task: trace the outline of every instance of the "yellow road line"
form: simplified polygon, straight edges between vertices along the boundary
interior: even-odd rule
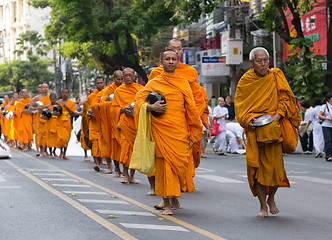
[[[172,216],[163,215],[160,211],[158,211],[155,209],[137,201],[121,194],[104,187],[94,183],[86,179],[80,177],[65,170],[61,169],[53,165],[40,160],[35,158],[34,157],[16,150],[14,150],[21,154],[25,156],[33,159],[53,168],[56,168],[63,173],[64,173],[72,177],[80,180],[88,184],[111,194],[129,202],[144,209],[171,221],[198,233],[199,233],[209,238],[216,240],[226,240],[226,239],[207,231],[188,223]],[[50,186],[43,182],[42,183],[44,184],[48,186]],[[68,199],[72,200],[71,198]]]

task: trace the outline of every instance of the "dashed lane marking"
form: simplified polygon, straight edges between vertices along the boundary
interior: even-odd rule
[[[160,230],[177,231],[189,232],[188,230],[182,227],[178,226],[160,225],[142,224],[123,223],[119,223],[123,226],[127,228],[140,229]]]
[[[306,176],[292,176],[292,178],[299,179],[307,181],[316,182],[314,183],[328,184],[332,184],[332,180],[325,179],[321,178]]]
[[[0,189],[17,189],[21,188],[21,186],[0,186]]]
[[[94,183],[86,179],[80,177],[76,175],[62,169],[60,169],[53,165],[45,162],[40,159],[38,159],[25,153],[15,150],[16,152],[21,154],[22,155],[35,160],[51,168],[55,168],[60,171],[67,174],[67,175],[82,181],[103,191],[113,195],[137,206],[142,208],[163,218],[171,221],[186,228],[196,232],[205,236],[211,239],[218,240],[226,240],[226,239],[200,228],[179,219],[172,216],[163,215],[161,212],[140,202],[137,201],[126,196],[111,190],[107,188]],[[48,186],[47,184],[38,179],[40,181],[45,185]],[[71,200],[73,200],[68,197],[63,195]],[[131,238],[127,238],[125,239],[129,239]],[[30,175],[33,177],[35,176]],[[83,207],[85,206],[80,205]],[[108,220],[107,223],[109,223]],[[114,227],[116,227],[115,224]]]
[[[49,181],[63,181],[74,182],[78,182],[78,180],[76,179],[71,179],[57,178],[41,178],[42,180]]]
[[[7,182],[7,180],[3,177],[0,175],[0,182]]]
[[[97,214],[85,207],[69,197],[57,190],[53,188],[49,185],[44,182],[33,175],[18,167],[17,166],[17,171],[18,171],[30,179],[38,184],[45,189],[49,191],[74,207],[84,214],[115,234],[116,235],[123,239],[133,240],[137,240],[136,238],[131,235],[115,225],[111,223]],[[23,154],[23,155],[32,157],[26,154]]]
[[[71,194],[75,194],[90,195],[109,195],[108,193],[102,192],[91,192],[81,191],[77,191],[71,190],[73,191],[63,191],[64,193]]]
[[[38,176],[67,176],[65,174],[57,173],[33,173],[33,175]]]
[[[128,211],[112,210],[95,210],[98,212],[102,214],[108,214],[119,215],[123,215],[140,216],[155,216],[155,215],[149,212],[135,211]]]
[[[86,203],[101,203],[116,204],[128,204],[130,203],[120,200],[107,200],[91,199],[77,199],[78,201]]]
[[[245,183],[242,181],[228,178],[215,175],[196,175],[196,177],[205,179],[221,183]]]
[[[74,187],[85,188],[89,188],[92,186],[88,185],[76,184],[52,184],[53,186],[62,187]]]

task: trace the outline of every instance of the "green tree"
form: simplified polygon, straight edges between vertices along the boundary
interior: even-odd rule
[[[140,65],[140,58],[137,47],[137,43],[138,39],[148,39],[159,32],[160,28],[177,24],[176,9],[175,5],[171,1],[163,0],[141,0],[131,1],[119,0],[115,1],[109,0],[51,0],[47,1],[33,0],[30,2],[36,7],[43,7],[47,6],[51,7],[51,22],[46,26],[45,34],[48,39],[63,39],[65,43],[61,49],[65,55],[72,58],[76,57],[82,62],[88,63],[94,65],[103,73],[109,75],[115,70],[124,66],[132,67],[143,79],[147,80],[146,75],[143,69]],[[73,50],[77,50],[76,54]]]
[[[19,56],[23,55],[26,50],[29,55],[33,54],[33,49],[35,50],[37,55],[42,56],[46,56],[49,49],[49,46],[42,37],[37,31],[26,31],[25,33],[21,34],[21,35],[17,40],[17,47],[18,45],[20,49],[13,51]]]

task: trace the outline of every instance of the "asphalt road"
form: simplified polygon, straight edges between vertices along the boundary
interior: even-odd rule
[[[74,146],[70,154],[70,160],[53,159],[36,157],[34,151],[24,153],[12,150],[12,159],[0,160],[0,239],[9,240],[32,239],[36,240],[71,239],[236,239],[284,239],[332,239],[332,164],[322,159],[315,159],[313,155],[291,154],[284,158],[286,170],[292,187],[279,189],[276,198],[276,203],[281,212],[277,215],[264,219],[256,218],[259,209],[258,200],[252,196],[246,178],[245,155],[235,155],[219,156],[209,151],[207,159],[202,159],[200,167],[196,170],[195,185],[197,190],[191,194],[184,193],[179,199],[184,208],[173,212],[173,216],[168,217],[162,216],[160,211],[154,210],[152,206],[160,202],[160,197],[145,195],[149,188],[146,176],[139,173],[135,174],[142,184],[121,184],[120,180],[103,172],[97,173],[92,169],[93,162],[84,162],[80,152]]]

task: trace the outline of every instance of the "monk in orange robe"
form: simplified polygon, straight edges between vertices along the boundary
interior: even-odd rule
[[[1,113],[4,112],[5,111],[5,107],[8,105],[10,100],[8,95],[4,95],[4,100],[2,104],[1,105]],[[7,140],[7,136],[8,135],[4,134],[5,130],[5,125],[4,120],[5,122],[5,117],[1,114],[1,132],[4,136],[6,142]]]
[[[48,120],[46,124],[47,132],[47,147],[49,148],[49,152],[52,159],[53,159],[58,156],[56,154],[56,149],[58,146],[58,125],[58,116],[54,114],[53,113],[53,109],[54,107],[57,103],[57,97],[55,93],[50,93],[50,101],[51,103],[46,106],[46,107],[52,111],[52,117]]]
[[[235,100],[235,109],[236,117],[240,125],[244,128],[247,139],[246,155],[247,167],[247,174],[250,188],[254,196],[258,196],[260,204],[260,212],[257,217],[268,217],[268,205],[272,214],[277,214],[279,211],[275,203],[274,196],[279,186],[290,187],[284,167],[282,151],[282,139],[279,121],[282,117],[289,119],[294,126],[298,127],[300,123],[300,115],[299,110],[296,105],[295,97],[284,75],[280,69],[269,69],[269,56],[267,50],[263,48],[255,48],[249,54],[250,63],[253,68],[246,72],[239,81],[236,91]],[[264,127],[272,126],[269,134],[263,135],[267,130],[262,131],[254,125],[255,118],[265,114],[270,114],[274,121]],[[267,141],[259,140],[266,138]],[[266,194],[268,197],[266,201]]]
[[[13,93],[14,103],[14,109],[13,114],[14,112],[13,119],[13,127],[11,129],[14,138],[13,142],[14,144],[13,148],[18,148],[18,137],[19,139],[18,132],[18,120],[19,120],[15,113],[16,107],[16,105],[19,100],[19,94],[17,93]]]
[[[37,119],[39,122],[39,119],[37,115],[38,111],[36,110],[34,111],[33,112],[33,122],[32,126],[35,142],[35,143],[37,150],[37,155],[39,156],[40,151],[39,146],[39,139],[37,137]],[[39,84],[37,88],[38,95],[37,96],[42,94],[42,84]]]
[[[25,151],[29,150],[29,146],[33,140],[32,123],[32,111],[26,109],[26,105],[30,104],[31,100],[28,96],[29,94],[27,90],[28,89],[22,89],[21,92],[22,99],[16,103],[15,109],[15,114],[18,120],[18,139],[21,146],[20,147]]]
[[[99,172],[101,170],[100,167],[101,162],[102,158],[101,157],[101,153],[98,139],[99,140],[101,132],[100,127],[100,114],[98,110],[98,106],[99,105],[94,102],[95,98],[98,104],[98,102],[101,96],[99,95],[99,99],[98,100],[97,96],[105,87],[105,83],[103,78],[98,76],[95,80],[95,85],[97,89],[91,94],[88,96],[87,103],[90,107],[87,116],[88,114],[89,135],[89,139],[92,143],[91,153],[94,159],[95,164],[94,167],[95,171]],[[91,110],[93,114],[90,113],[90,108]]]
[[[111,108],[112,102],[107,100],[108,97],[115,92],[116,88],[122,85],[123,81],[123,72],[120,70],[116,70],[113,75],[113,83],[109,85],[104,89],[102,97],[99,105],[101,120],[100,124],[102,129],[101,134],[99,141],[100,146],[101,150],[101,157],[106,159],[108,167],[108,171],[104,173],[112,173],[112,165],[111,160],[113,155],[113,159],[115,167],[115,171],[116,173],[115,177],[121,177],[121,172],[119,166],[120,153],[121,147],[120,142],[118,143],[114,135],[113,139],[112,128],[115,127],[112,118],[111,112]],[[113,151],[115,153],[112,155]]]
[[[75,102],[69,99],[68,100],[69,95],[69,91],[68,89],[64,89],[61,91],[62,99],[58,100],[57,104],[61,106],[62,108],[62,114],[58,119],[58,126],[57,130],[58,136],[58,140],[57,147],[60,148],[61,152],[58,158],[62,158],[68,160],[70,159],[66,157],[66,153],[72,130],[71,117],[74,116],[74,111],[76,110],[76,106]]]
[[[30,108],[29,109],[34,111],[38,111],[35,116],[36,116],[36,140],[37,152],[37,156],[43,157],[46,153],[46,141],[47,143],[46,136],[47,133],[46,128],[46,122],[47,120],[41,118],[41,113],[45,106],[46,106],[51,103],[50,102],[49,95],[48,90],[49,92],[49,87],[47,83],[43,83],[42,86],[42,93],[38,95],[31,100]],[[43,104],[43,106],[35,107],[33,107],[34,105],[37,101],[41,101]],[[38,151],[38,147],[39,149],[39,154]]]
[[[123,172],[124,178],[122,183],[141,183],[134,178],[135,170],[131,168],[129,176],[128,170],[131,158],[134,143],[136,135],[136,131],[135,122],[132,111],[130,106],[135,100],[136,93],[144,87],[134,82],[136,75],[135,71],[131,68],[127,68],[123,70],[124,80],[124,84],[117,88],[114,93],[114,97],[112,102],[111,113],[114,117],[115,121],[113,122],[120,128],[121,134],[121,149],[120,162],[123,166]]]
[[[189,150],[193,143],[199,141],[203,135],[201,121],[198,113],[196,109],[194,98],[191,89],[187,80],[177,74],[175,69],[178,63],[178,57],[177,53],[171,50],[167,50],[161,55],[161,59],[164,71],[147,84],[144,89],[137,94],[135,110],[135,116],[137,116],[141,108],[142,104],[146,103],[147,96],[152,92],[157,92],[166,98],[166,104],[158,100],[156,103],[147,105],[147,111],[154,111],[164,114],[158,117],[151,116],[151,127],[154,140],[156,144],[155,150],[156,162],[156,195],[163,197],[164,207],[163,215],[172,215],[171,205],[175,210],[181,208],[181,206],[177,198],[181,196],[181,191],[185,183],[190,152]]]
[[[187,80],[191,88],[194,98],[196,106],[198,112],[200,117],[202,116],[203,112],[207,109],[207,105],[204,96],[205,89],[201,87],[198,83],[198,75],[196,70],[191,66],[181,62],[180,61],[175,71],[175,73]],[[193,178],[195,175],[195,167],[198,167],[200,160],[201,154],[200,156],[201,142],[197,142],[191,149],[191,154],[186,179],[186,183],[183,187],[183,191],[190,192],[194,191],[195,189]],[[169,49],[174,51],[178,54],[179,60],[183,54],[183,50],[181,41],[177,39],[171,39],[168,43],[167,47],[164,49]],[[149,81],[153,79],[163,71],[163,67],[160,66],[154,69],[153,69],[149,77]],[[210,124],[205,124],[207,131],[208,135],[210,135]]]
[[[5,133],[7,136],[7,140],[9,144],[10,147],[14,147],[14,134],[13,127],[14,129],[13,123],[14,125],[13,121],[15,108],[15,101],[13,97],[11,97],[10,100],[9,104],[5,107],[5,109],[7,112],[6,116],[5,117]]]

